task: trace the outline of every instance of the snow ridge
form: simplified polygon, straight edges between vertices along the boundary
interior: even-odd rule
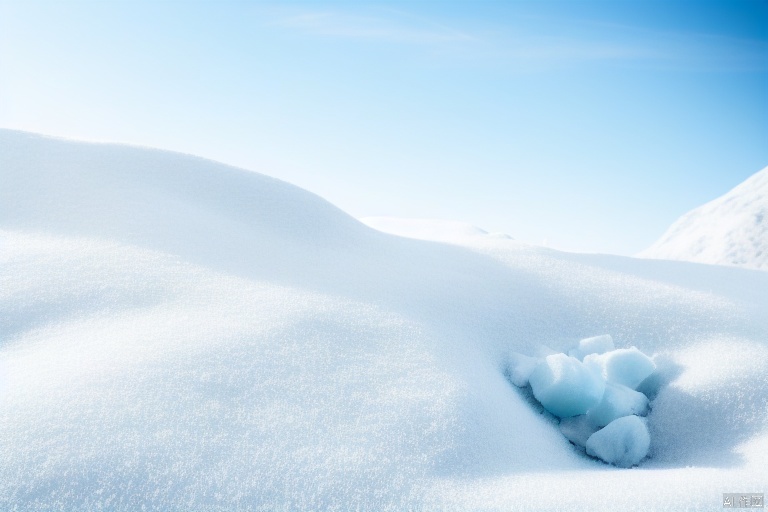
[[[659,240],[637,255],[646,258],[679,260],[768,270],[768,166],[746,180],[726,194],[687,213],[677,220]]]

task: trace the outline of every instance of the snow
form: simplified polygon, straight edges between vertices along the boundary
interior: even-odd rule
[[[483,237],[501,239],[512,239],[509,235],[497,232],[490,233],[470,223],[437,219],[425,219],[379,216],[370,216],[359,219],[366,225],[380,231],[402,237],[451,243],[457,240],[479,238]]]
[[[762,363],[768,355],[768,272],[686,263],[563,253],[500,237],[445,235],[450,244],[399,237],[373,230],[311,193],[265,176],[194,157],[143,148],[73,142],[0,129],[0,431],[0,510],[658,510],[718,508],[723,492],[764,491],[768,475],[768,376]],[[504,375],[512,352],[529,355],[567,352],[579,339],[598,333],[611,333],[619,351],[633,345],[655,361],[653,399],[646,421],[653,443],[638,467],[628,471],[593,460],[566,440],[561,425]]]
[[[638,388],[642,382],[654,373],[656,366],[652,359],[633,346],[628,349],[618,349],[602,354],[589,354],[584,359],[584,365],[600,374],[608,382],[623,385],[634,390]]]
[[[638,255],[646,258],[667,259],[736,266],[755,269],[768,270],[768,167],[766,167],[724,195],[687,213],[675,222],[659,240]]]
[[[614,343],[612,337],[608,334],[586,338],[580,340],[577,348],[571,349],[567,354],[582,361],[586,355],[593,354],[602,354],[615,349]]]
[[[625,416],[613,421],[603,428],[591,435],[587,441],[586,446],[587,453],[619,467],[627,468],[637,464],[647,455],[650,445],[650,436],[647,428],[643,420],[636,416]]]
[[[589,370],[586,366],[576,359],[561,353],[548,356],[536,366],[529,379],[530,385],[534,396],[548,412],[562,418],[584,414],[591,408],[599,403],[605,389],[605,383],[599,375]]]

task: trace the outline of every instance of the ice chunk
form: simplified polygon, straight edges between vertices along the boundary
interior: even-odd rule
[[[602,354],[614,350],[615,348],[611,335],[608,334],[587,338],[580,340],[577,348],[571,349],[567,354],[571,356],[583,361],[584,357],[590,354]]]
[[[548,346],[543,344],[539,344],[536,350],[537,357],[544,358],[550,355],[556,354],[560,352]]]
[[[581,448],[585,448],[588,438],[599,429],[590,422],[586,415],[581,415],[562,419],[559,426],[561,433],[570,441]]]
[[[605,383],[599,374],[589,370],[584,364],[574,358],[561,353],[548,356],[536,366],[529,379],[534,396],[549,412],[562,418],[584,414],[589,409],[600,402],[605,388]]]
[[[603,397],[599,404],[587,411],[587,417],[592,424],[598,427],[604,426],[621,417],[632,415],[638,415],[643,416],[647,414],[649,405],[648,398],[643,394],[620,384],[607,383]]]
[[[682,373],[682,366],[671,358],[669,354],[657,354],[652,358],[656,366],[656,370],[635,389],[647,396],[649,400],[653,400],[657,395],[661,388],[673,380]]]
[[[606,462],[621,467],[630,467],[637,464],[647,455],[650,444],[650,436],[645,422],[640,418],[634,415],[620,418],[615,420],[589,437],[586,444],[586,450],[588,454],[597,457]]]
[[[512,352],[509,359],[507,369],[507,373],[512,383],[520,388],[528,385],[530,375],[538,364],[540,360],[536,358],[523,355],[518,353]]]
[[[599,372],[606,381],[627,386],[632,389],[636,389],[643,381],[655,371],[656,365],[650,358],[633,346],[628,349],[618,349],[602,354],[589,354],[584,359],[584,364],[591,369]]]

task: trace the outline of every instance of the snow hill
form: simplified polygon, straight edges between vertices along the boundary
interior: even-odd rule
[[[749,268],[768,270],[768,166],[724,195],[687,213],[674,223],[662,237],[650,247],[639,254],[640,257],[690,261],[705,263],[738,266]]]
[[[371,229],[314,195],[278,180],[191,156],[128,146],[71,142],[0,129],[0,510],[607,510],[720,509],[723,492],[766,492],[768,449],[768,272],[684,263],[562,253],[489,236],[460,237],[450,244],[398,237]],[[634,469],[620,469],[584,455],[562,435],[556,421],[504,375],[512,352],[531,356],[572,350],[581,338],[610,333],[618,349],[634,346],[652,357],[660,373],[647,418],[651,456]]]

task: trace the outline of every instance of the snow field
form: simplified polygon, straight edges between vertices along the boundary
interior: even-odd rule
[[[616,510],[673,510],[684,495],[694,510],[719,506],[720,493],[760,489],[768,479],[767,371],[768,273],[670,262],[561,253],[491,236],[440,235],[450,244],[403,238],[371,230],[314,195],[271,178],[188,156],[125,146],[83,144],[0,130],[0,413],[0,510],[350,510]],[[628,472],[579,454],[561,433],[577,416],[560,422],[538,410],[504,378],[509,353],[534,354],[543,342],[553,349],[536,358],[571,350],[571,340],[608,331],[625,345],[654,356],[657,371],[637,388],[654,400],[646,421],[651,438],[648,458]],[[529,362],[516,375],[522,383],[533,373]]]

